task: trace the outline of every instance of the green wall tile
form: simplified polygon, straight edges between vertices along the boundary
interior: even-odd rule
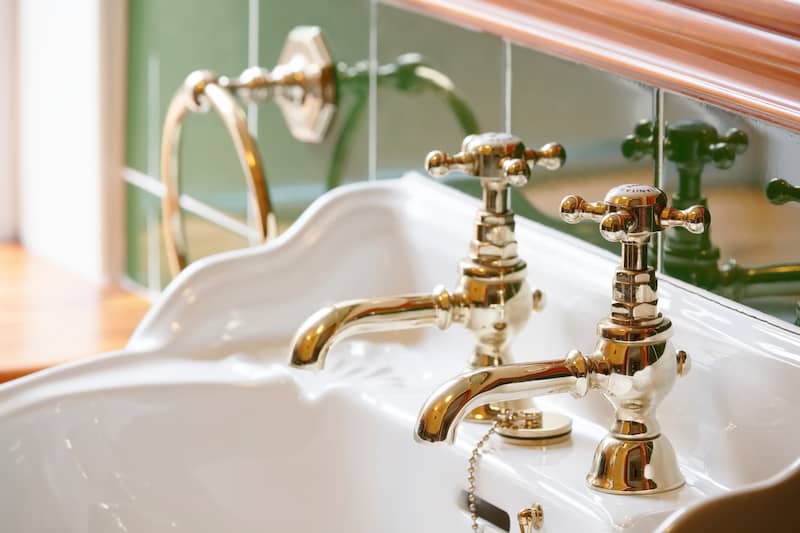
[[[590,224],[567,225],[559,217],[560,198],[568,194],[579,194],[585,197],[599,200],[615,185],[632,182],[654,183],[654,161],[649,156],[637,161],[626,160],[622,155],[621,146],[626,136],[630,134],[639,120],[652,119],[654,88],[520,46],[511,45],[511,93],[510,114],[511,130],[530,147],[537,148],[548,142],[558,142],[566,149],[567,163],[558,171],[535,169],[527,186],[519,191],[525,203],[514,201],[512,206],[518,213],[559,230],[582,238],[616,254],[620,247],[601,238],[596,225]]]
[[[620,147],[624,139],[640,119],[652,119],[654,88],[579,64],[547,55],[532,49],[514,45],[512,49],[511,126],[513,132],[523,138],[528,146],[537,146],[552,141],[558,141],[567,149],[568,161],[563,171],[570,174],[590,174],[634,168],[647,169],[652,168],[652,158],[647,158],[635,163],[624,159]],[[537,178],[561,178],[561,174],[539,172]]]
[[[343,129],[343,124],[356,105],[360,93],[350,90],[350,86],[339,84],[339,110],[324,141],[319,144],[302,143],[291,136],[279,108],[273,101],[258,107],[258,140],[264,160],[271,192],[279,222],[282,227],[294,220],[311,202],[328,188],[327,179],[333,163],[334,149]],[[334,2],[321,2],[314,0],[296,0],[288,4],[281,0],[262,0],[259,5],[259,63],[266,68],[274,68],[288,32],[297,25],[317,25],[321,27],[334,62],[352,65],[369,58],[369,0],[341,0]],[[340,178],[341,183],[366,179],[368,171],[368,118],[366,100],[346,151]],[[367,87],[365,82],[361,87],[365,96]]]
[[[126,248],[126,274],[134,282],[144,287],[148,287],[150,282],[148,261],[149,257],[149,238],[161,238],[155,235],[150,236],[148,231],[155,231],[160,233],[160,199],[128,183],[125,192],[126,196]]]
[[[187,75],[195,69],[209,69],[221,74],[238,75],[247,65],[248,1],[244,0],[221,2],[210,0],[130,0],[130,41],[128,95],[127,163],[130,167],[158,178],[158,161],[163,121],[170,100]],[[207,115],[189,115],[183,129],[181,188],[184,192],[243,219],[246,212],[246,183],[228,135],[219,119],[211,113]],[[156,128],[152,123],[155,116],[157,121]]]
[[[249,246],[247,239],[239,235],[230,232],[225,229],[214,224],[205,219],[183,211],[184,224],[189,252],[189,261],[193,262],[199,259],[216,253],[243,248]]]
[[[399,56],[412,53],[420,54],[425,64],[449,78],[454,84],[455,92],[475,116],[480,131],[502,131],[504,127],[504,44],[499,38],[432,19],[416,13],[385,5],[379,3],[377,16],[378,32],[378,62],[383,65],[395,62]],[[410,169],[422,170],[425,155],[433,149],[458,150],[465,133],[443,93],[432,90],[428,84],[412,82],[408,84],[384,83],[379,87],[377,97],[377,177],[398,177]]]
[[[143,173],[148,172],[148,142],[157,142],[157,140],[148,138],[148,120],[149,116],[148,93],[148,58],[152,53],[158,34],[157,17],[158,13],[153,0],[131,0],[129,4],[128,64],[127,79],[126,162],[127,166]]]

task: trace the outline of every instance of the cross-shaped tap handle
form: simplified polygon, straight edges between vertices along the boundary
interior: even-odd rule
[[[552,171],[559,168],[565,163],[566,153],[561,144],[553,143],[546,144],[538,150],[528,149],[518,137],[505,133],[484,133],[468,136],[463,141],[461,151],[455,154],[451,154],[441,151],[432,151],[426,156],[425,167],[432,177],[442,177],[453,171],[459,171],[502,186],[524,186],[528,181],[533,166],[540,166]]]
[[[704,207],[698,205],[681,210],[667,206],[667,196],[661,189],[647,185],[627,184],[612,188],[601,202],[588,202],[579,196],[569,195],[562,200],[560,210],[561,217],[565,222],[574,224],[584,220],[592,220],[600,223],[600,232],[605,239],[612,242],[624,242],[643,243],[648,241],[651,234],[662,231],[669,227],[683,227],[692,233],[699,234],[704,232],[710,221],[710,215]]]
[[[718,168],[725,169],[732,167],[737,155],[745,152],[748,145],[748,137],[744,132],[733,127],[724,134],[719,134],[713,126],[705,122],[694,120],[682,120],[666,124],[664,149],[666,158],[678,165],[689,165],[702,168],[705,164],[711,162]],[[622,146],[622,153],[628,160],[638,160],[649,154],[654,156],[656,149],[656,133],[654,123],[648,120],[643,120],[636,125],[632,134],[627,136]]]

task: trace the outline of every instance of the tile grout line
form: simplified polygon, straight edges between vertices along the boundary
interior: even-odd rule
[[[511,108],[512,110],[512,51],[511,42],[507,39],[503,39],[504,45],[504,124],[506,133],[511,133],[512,129]]]
[[[158,143],[159,137],[158,129],[160,112],[159,90],[160,76],[160,58],[156,53],[148,54],[147,67],[147,103],[148,105],[146,137],[147,151],[147,166],[148,174],[152,176],[160,176]]]
[[[148,173],[152,176],[160,176],[159,131],[159,117],[161,116],[159,87],[160,83],[160,56],[155,52],[148,54],[147,71],[147,98],[148,104],[147,127],[147,163]],[[152,209],[146,209],[146,220],[147,278],[146,282],[149,292],[161,292],[161,270],[160,225],[160,213],[154,213]],[[161,184],[156,178],[150,178],[157,183]]]
[[[664,184],[664,130],[665,126],[664,113],[664,91],[660,88],[656,87],[654,90],[654,107],[653,112],[655,124],[656,136],[656,153],[654,159],[654,179],[656,187],[663,190]],[[656,248],[656,270],[659,274],[663,272],[662,264],[663,252],[663,237],[660,231],[656,236],[655,246]]]
[[[259,31],[260,9],[259,0],[248,0],[248,39],[247,62],[248,67],[259,65],[259,44],[260,36]],[[250,133],[257,142],[258,124],[258,105],[255,103],[249,103],[247,107],[247,122]],[[246,217],[248,225],[252,227],[255,220],[255,210],[252,201],[248,201],[246,207]],[[254,245],[258,241],[253,241],[252,237],[248,240],[250,245]]]
[[[377,180],[377,70],[378,65],[377,50],[378,45],[377,40],[378,0],[370,0],[369,27],[369,70],[368,103],[368,177],[369,181],[373,181]]]
[[[260,16],[259,9],[259,0],[249,0],[248,5],[248,36],[247,67],[256,66],[259,64],[259,20]],[[250,103],[247,110],[248,128],[253,136],[257,135],[258,119],[258,106],[254,103]]]
[[[505,132],[510,134],[513,126],[511,117],[512,101],[512,57],[511,42],[505,38],[503,39],[504,49],[504,124]],[[513,210],[513,199],[510,194],[508,198],[509,208]]]
[[[250,226],[208,204],[189,195],[181,194],[178,200],[181,209],[206,221],[242,237],[249,239],[254,238],[254,232]],[[125,168],[124,175],[126,183],[159,198],[164,198],[164,187],[162,183],[152,177],[130,168]]]

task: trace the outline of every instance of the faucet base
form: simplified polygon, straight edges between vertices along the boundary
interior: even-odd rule
[[[560,442],[569,436],[572,430],[572,419],[568,416],[559,413],[547,412],[541,412],[532,398],[484,405],[473,410],[465,418],[468,422],[487,423],[499,422],[496,431],[504,440],[511,444],[529,446]]]
[[[523,411],[512,411],[505,414],[496,427],[496,432],[506,443],[521,446],[543,446],[558,443],[568,439],[572,430],[572,418],[559,413],[525,410]]]
[[[500,419],[502,414],[509,411],[513,412],[518,411],[533,411],[540,412],[532,399],[524,399],[505,402],[501,402],[483,405],[471,411],[465,418],[465,420],[471,422],[491,424]]]
[[[624,440],[608,435],[599,443],[594,456],[591,470],[586,479],[588,485],[595,490],[616,494],[649,494],[660,493],[677,489],[684,485],[685,481],[680,471],[673,447],[665,436],[659,435],[653,439],[635,440]]]

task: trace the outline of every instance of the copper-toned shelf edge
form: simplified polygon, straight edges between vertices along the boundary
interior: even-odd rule
[[[800,4],[785,0],[780,1],[768,0],[670,0],[671,2],[684,5],[753,26],[795,37],[800,37]]]
[[[491,33],[535,49],[708,102],[714,105],[800,132],[800,41],[680,5],[656,1],[644,3],[633,0],[609,0],[599,3],[564,0],[537,1],[523,0],[388,0],[389,3],[418,10],[444,20]]]

